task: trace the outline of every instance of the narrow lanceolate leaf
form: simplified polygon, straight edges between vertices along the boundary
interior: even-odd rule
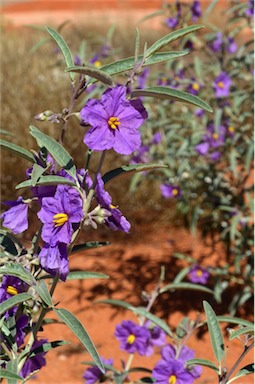
[[[128,71],[134,68],[135,61],[135,57],[128,57],[130,58],[123,59],[119,61],[107,64],[101,67],[100,70],[109,75],[113,75]],[[164,52],[155,54],[151,57],[147,58],[143,66],[147,66],[170,60],[173,60],[188,54],[189,52],[188,50],[184,50],[182,51]],[[138,62],[142,61],[143,57],[144,56],[140,55],[138,57]]]
[[[48,342],[43,344],[39,347],[33,350],[31,354],[29,354],[29,358],[32,358],[38,354],[43,352],[47,352],[51,350],[52,349],[57,348],[57,347],[65,345],[70,344],[70,342],[63,340],[56,340],[58,341]]]
[[[74,65],[73,58],[70,50],[67,44],[61,35],[55,30],[49,27],[45,27],[48,32],[56,42],[58,45],[65,59],[68,68]],[[72,81],[76,80],[75,79],[74,75],[71,71],[70,74],[70,76]]]
[[[101,361],[97,351],[92,341],[83,326],[77,318],[70,312],[63,308],[59,308],[61,309],[54,309],[54,311],[59,318],[63,321],[76,336],[81,342],[90,354],[91,356],[94,360],[99,369],[104,373],[105,372],[104,367]]]
[[[224,355],[224,343],[222,333],[216,316],[215,313],[209,303],[203,300],[203,304],[207,319],[207,321],[210,337],[213,350],[218,363],[221,363],[222,360]]]
[[[107,241],[103,242],[97,241],[93,241],[91,242],[87,242],[83,244],[79,244],[74,246],[72,249],[72,250],[71,254],[82,251],[89,250],[95,248],[106,246],[111,244],[111,242]]]
[[[112,179],[122,174],[130,172],[140,172],[154,170],[156,169],[167,168],[167,165],[161,164],[145,164],[141,163],[143,164],[135,164],[125,165],[110,171],[103,175],[102,180],[103,178],[104,183],[108,182]]]
[[[59,165],[64,168],[67,173],[75,179],[76,179],[76,172],[72,157],[70,155],[65,149],[62,145],[61,145],[55,140],[49,136],[41,132],[40,131],[40,130],[33,126],[30,126],[30,132],[32,136],[36,139],[39,146],[42,147],[42,146],[46,148]]]
[[[43,174],[45,172],[45,168],[41,167],[39,164],[35,163],[33,166],[32,172],[31,175],[31,186],[35,186],[37,182]]]
[[[170,33],[164,36],[153,44],[146,52],[146,57],[148,57],[152,55],[173,41],[174,41],[188,34],[198,30],[202,28],[204,28],[204,26],[200,25],[191,25],[193,26],[186,27]]]
[[[150,320],[155,324],[157,325],[163,330],[171,337],[172,337],[172,332],[171,330],[165,322],[156,316],[147,311],[145,308],[139,307],[135,307],[131,305],[130,304],[120,300],[107,299],[105,300],[101,300],[96,303],[103,303],[115,305],[120,306],[132,311],[133,312]]]
[[[183,289],[195,290],[212,294],[214,294],[213,290],[210,289],[204,286],[197,284],[182,282],[176,282],[178,283],[174,283],[168,284],[162,288],[160,289],[160,293],[163,293],[170,290]]]
[[[186,363],[188,366],[193,365],[200,365],[205,366],[212,369],[216,371],[218,371],[218,367],[213,363],[210,361],[209,360],[196,358],[197,359],[191,359],[186,361]]]
[[[69,273],[66,280],[88,279],[92,279],[96,278],[101,279],[105,279],[109,278],[109,276],[105,274],[96,272],[84,271],[71,271],[73,272],[69,272]]]
[[[110,75],[109,75],[103,71],[100,70],[93,67],[88,67],[76,66],[72,66],[74,67],[69,67],[65,69],[65,72],[74,72],[82,74],[87,75],[94,78],[94,79],[98,80],[107,85],[112,86],[114,83]]]
[[[247,375],[255,373],[254,372],[254,364],[252,363],[245,366],[246,367],[241,368],[237,374],[232,380],[233,381],[239,378]]]
[[[33,275],[25,268],[19,264],[7,264],[1,267],[0,268],[0,275],[8,275],[17,277],[30,285],[35,285],[36,283],[36,281]]]
[[[53,300],[52,302],[52,298],[50,295],[46,284],[44,280],[40,280],[38,284],[34,287],[37,293],[43,301],[49,307],[54,307]]]
[[[23,378],[14,373],[10,371],[5,369],[1,369],[0,372],[0,378],[4,378],[8,380],[23,380]]]
[[[34,297],[30,294],[26,293],[21,293],[11,297],[11,298],[1,303],[0,315],[4,314],[6,311],[15,306],[19,304],[28,300],[32,299]]]
[[[229,316],[217,316],[217,320],[220,322],[224,322],[234,324],[241,325],[249,327],[253,327],[253,323],[247,320],[246,320],[240,318]]]
[[[40,186],[45,185],[54,185],[61,184],[65,185],[74,186],[76,185],[73,181],[66,178],[65,177],[57,176],[45,175],[47,176],[41,176],[38,181],[37,179],[36,185]],[[22,182],[15,187],[15,189],[18,189],[28,187],[32,187],[33,185],[33,183],[31,179],[30,180],[26,180],[23,182]]]
[[[244,334],[250,335],[254,334],[254,327],[252,326],[250,327],[243,327],[234,331],[233,330],[230,334],[229,340],[231,340]]]
[[[213,111],[211,107],[201,99],[199,97],[192,95],[189,93],[182,91],[163,86],[158,86],[156,87],[151,87],[144,89],[138,90],[133,90],[131,93],[131,97],[135,97],[144,96],[157,98],[164,99],[168,99],[178,101],[180,101],[184,103],[188,103],[194,105],[207,111],[212,113]]]
[[[27,150],[15,144],[8,142],[4,140],[0,140],[0,144],[1,148],[8,150],[16,155],[17,155],[33,163],[35,162],[35,160],[32,154]]]

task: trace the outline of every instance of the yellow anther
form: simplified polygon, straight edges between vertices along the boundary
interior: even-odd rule
[[[219,137],[218,133],[214,132],[212,135],[212,136],[214,140],[218,140],[219,138]]]
[[[112,204],[110,204],[110,208],[112,209],[116,209],[118,207]]]
[[[68,215],[64,213],[58,213],[60,214],[55,214],[53,217],[53,222],[55,225],[55,227],[57,227],[61,226],[68,221]]]
[[[6,292],[10,294],[11,295],[17,295],[18,293],[17,289],[16,288],[12,286],[8,286],[6,290]]]
[[[224,88],[224,82],[220,81],[219,80],[218,84],[217,84],[219,88]]]
[[[198,91],[200,88],[199,84],[197,83],[193,83],[192,86],[193,90]]]
[[[133,344],[136,338],[135,335],[131,334],[130,334],[127,339],[127,343],[129,344]]]
[[[168,382],[170,384],[175,384],[177,380],[176,376],[175,375],[171,375]]]
[[[110,117],[108,121],[108,126],[109,124],[110,128],[115,129],[120,125],[120,122],[118,117]]]
[[[172,190],[172,194],[175,196],[177,196],[179,193],[178,189],[175,188]]]
[[[235,130],[234,127],[230,126],[229,125],[228,130],[229,132],[234,133]]]
[[[197,276],[199,277],[203,275],[203,271],[199,270],[197,270],[196,273]]]
[[[98,68],[102,66],[102,63],[98,60],[94,62],[94,66]]]

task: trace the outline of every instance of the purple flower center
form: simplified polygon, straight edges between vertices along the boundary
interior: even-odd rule
[[[65,213],[58,213],[53,216],[53,222],[55,227],[57,227],[61,226],[67,222],[68,220],[68,215]]]
[[[170,383],[168,384],[175,384],[177,379],[175,375],[171,375],[168,382]]]
[[[17,295],[18,293],[17,289],[16,288],[12,286],[8,286],[6,289],[6,292],[11,295]]]
[[[116,129],[120,124],[119,118],[117,117],[110,117],[108,121],[108,124],[111,129]]]
[[[196,275],[200,277],[201,276],[203,275],[203,271],[201,270],[197,270],[196,273]]]
[[[219,89],[220,88],[224,88],[224,82],[223,81],[219,81],[218,84]]]
[[[127,339],[127,343],[131,345],[134,343],[136,338],[134,334],[130,334]]]
[[[218,132],[217,134],[216,132],[212,134],[213,139],[218,140],[219,138]]]

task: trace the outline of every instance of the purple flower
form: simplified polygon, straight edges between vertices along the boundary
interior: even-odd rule
[[[203,109],[199,108],[194,111],[194,115],[198,117],[198,118],[202,118],[204,116],[205,112]]]
[[[152,140],[152,144],[159,144],[161,142],[162,138],[161,134],[160,132],[156,132],[153,136]]]
[[[150,155],[149,151],[150,147],[147,145],[143,145],[136,151],[132,157],[131,156],[130,163],[136,163],[134,164],[143,163],[148,163],[150,160]]]
[[[126,100],[126,88],[123,86],[117,86],[117,87],[106,90],[102,96],[101,100],[90,99],[82,109],[80,115],[83,121],[91,125],[91,127],[84,137],[84,142],[90,149],[98,151],[109,149],[113,149],[120,154],[129,155],[141,146],[141,138],[138,129],[148,116],[140,100]]]
[[[182,362],[178,360],[172,359],[167,361],[161,360],[157,363],[152,372],[152,375],[154,379],[155,379],[157,384],[192,384],[194,380],[194,379],[190,373],[184,369]]]
[[[208,142],[202,142],[200,143],[195,146],[195,150],[201,155],[204,156],[208,153],[210,146]]]
[[[172,17],[167,18],[165,21],[166,25],[171,29],[175,28],[179,23],[179,21],[181,17],[181,5],[179,1],[177,0],[174,6],[176,14]]]
[[[195,0],[192,5],[191,8],[192,16],[192,20],[193,22],[197,20],[201,15],[202,14],[200,1],[199,0]]]
[[[161,353],[162,357],[165,362],[170,364],[173,359],[182,363],[183,367],[186,371],[193,378],[191,379],[198,378],[201,374],[202,370],[200,366],[192,366],[191,368],[187,368],[185,363],[189,360],[194,358],[195,354],[195,352],[191,349],[184,345],[177,355],[176,349],[171,345],[169,344],[162,348]]]
[[[16,321],[16,334],[15,339],[18,347],[22,345],[24,342],[24,338],[26,334],[25,329],[27,328],[29,320],[28,316],[24,315],[21,315]]]
[[[40,352],[38,353],[32,357],[27,359],[19,374],[21,377],[25,378],[31,373],[42,368],[42,367],[46,365],[46,361],[44,356],[46,355],[46,352]],[[35,340],[31,349],[31,353],[37,349],[43,346],[43,344],[47,343],[49,341],[46,339],[43,339],[39,340]]]
[[[158,77],[157,81],[157,85],[162,86],[166,86],[171,84],[171,82],[170,78],[163,74],[162,74]]]
[[[234,38],[232,37],[228,37],[227,40],[227,49],[228,53],[232,54],[236,52],[238,48],[238,46],[234,40]]]
[[[177,198],[182,196],[182,192],[179,186],[177,185],[161,184],[160,186],[160,190],[163,197],[168,198]]]
[[[78,66],[82,66],[83,62],[82,64],[82,59],[81,58],[77,53],[74,58],[74,65]]]
[[[28,288],[28,285],[17,277],[7,275],[3,275],[0,290],[0,303],[2,303],[7,300],[13,296],[23,292],[26,292]],[[16,311],[16,307],[9,309],[6,313],[6,318],[13,315]]]
[[[147,343],[150,336],[150,331],[146,327],[137,325],[132,321],[122,321],[121,325],[116,326],[115,336],[121,342],[120,348],[131,354],[136,352],[141,355],[145,355],[147,350]]]
[[[144,325],[150,332],[150,337],[147,341],[147,346],[145,355],[147,356],[151,356],[153,354],[154,350],[153,346],[161,346],[165,344],[166,340],[166,335],[164,331],[158,326],[157,326],[150,321],[146,321]]]
[[[146,85],[146,81],[147,82],[150,71],[150,70],[147,66],[146,69],[145,67],[139,76],[138,79],[138,87],[136,88],[140,89],[144,89]]]
[[[83,377],[85,380],[85,384],[92,384],[100,382],[103,382],[106,377],[106,374],[103,374],[97,366],[92,366],[94,367],[89,367],[85,372],[83,376]],[[103,364],[108,365],[113,365],[113,359],[105,359],[101,357],[101,360]],[[106,372],[107,374],[107,370],[106,368]]]
[[[204,285],[206,284],[208,280],[210,275],[208,271],[204,268],[198,265],[193,265],[189,272],[188,276],[189,280],[193,283],[199,283]]]
[[[28,228],[28,203],[25,203],[21,196],[19,197],[18,197],[17,201],[8,201],[4,202],[5,205],[9,205],[11,207],[0,216],[1,219],[5,219],[3,221],[3,226],[7,228],[11,229],[14,234],[22,233],[24,231]]]
[[[222,97],[226,97],[229,95],[230,89],[232,82],[230,78],[225,72],[221,72],[219,76],[217,76],[214,82],[214,86],[215,96],[218,98]]]
[[[43,269],[51,275],[54,276],[59,273],[61,281],[65,281],[67,276],[69,272],[68,262],[67,245],[63,243],[59,243],[55,245],[45,243],[39,254],[40,262]]]
[[[46,197],[42,199],[42,204],[41,209],[38,213],[38,218],[43,222],[42,235],[42,239],[53,247],[59,243],[70,244],[73,232],[73,224],[78,223],[83,219],[82,200],[78,192],[73,188],[62,185],[58,185],[54,197]]]
[[[215,39],[208,44],[209,48],[214,52],[215,52],[215,53],[220,51],[223,45],[223,34],[220,32],[218,32],[215,37]]]
[[[246,9],[245,13],[247,17],[253,17],[254,15],[254,0],[248,0],[248,5],[247,3],[248,8]]]
[[[105,222],[108,227],[114,230],[120,230],[125,232],[129,232],[130,228],[130,224],[117,207],[112,204],[112,199],[110,195],[104,188],[104,183],[102,179],[100,174],[98,174],[97,179],[97,184],[95,190],[97,202],[102,206],[100,207],[107,209],[111,214],[111,216],[107,217]]]
[[[192,80],[191,84],[188,85],[187,90],[190,93],[194,95],[197,95],[202,88],[203,86],[198,82],[194,79],[190,79]]]

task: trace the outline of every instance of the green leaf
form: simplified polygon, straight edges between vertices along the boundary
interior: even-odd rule
[[[29,358],[32,358],[38,354],[50,351],[50,350],[58,347],[61,346],[65,345],[70,344],[70,342],[63,340],[56,340],[58,341],[49,342],[45,343],[40,346],[36,348],[29,354]]]
[[[213,290],[210,289],[204,286],[197,284],[183,282],[180,282],[176,283],[172,283],[168,284],[162,288],[160,290],[160,294],[170,290],[182,289],[186,289],[195,290],[199,291],[213,294],[214,293]]]
[[[187,268],[184,268],[181,270],[180,271],[175,277],[173,281],[173,283],[180,283],[183,279],[188,273],[190,269],[190,267],[185,267]]]
[[[254,326],[250,327],[243,327],[234,331],[231,331],[230,335],[229,340],[231,340],[241,335],[246,334],[254,334]]]
[[[1,369],[0,372],[0,377],[3,378],[7,379],[8,380],[23,380],[23,378],[19,376],[18,375],[13,373],[10,371],[5,369]]]
[[[74,72],[90,76],[97,80],[101,81],[101,82],[110,86],[114,85],[114,83],[110,75],[109,75],[103,71],[94,67],[74,66],[73,67],[69,67],[65,69],[65,72]]]
[[[0,142],[0,146],[4,149],[6,149],[15,154],[33,163],[35,162],[35,160],[33,156],[30,152],[23,148],[17,145],[6,141],[1,139]]]
[[[6,311],[15,306],[19,304],[28,300],[32,299],[34,297],[30,294],[26,293],[21,293],[11,297],[11,298],[1,303],[0,315],[4,314]]]
[[[197,358],[195,359],[191,359],[186,361],[186,363],[188,366],[193,365],[200,365],[205,366],[214,370],[217,372],[218,372],[218,368],[215,364],[208,360],[204,359]]]
[[[65,59],[67,66],[68,67],[72,67],[74,64],[71,52],[66,42],[65,41],[59,33],[55,30],[49,27],[46,27],[46,29],[53,39],[55,40],[59,47]],[[74,75],[71,71],[70,74],[70,76],[72,81],[76,80],[75,79]]]
[[[0,129],[0,134],[7,135],[5,136],[10,136],[14,137],[15,135],[13,133],[3,129]]]
[[[17,277],[30,285],[34,285],[36,284],[36,280],[32,274],[25,268],[21,265],[19,264],[4,264],[6,265],[0,267],[0,275],[8,275]]]
[[[215,313],[209,303],[203,300],[203,304],[207,319],[207,321],[210,337],[213,350],[218,363],[221,363],[222,360],[224,355],[224,343],[222,334],[217,317],[216,317]]]
[[[64,177],[59,176],[55,176],[47,175],[45,176],[41,176],[37,182],[36,181],[36,185],[40,185],[38,186],[45,185],[55,185],[60,184],[72,186],[76,186],[76,184],[72,181]],[[18,189],[28,187],[32,187],[33,185],[31,178],[30,180],[26,180],[23,182],[22,182],[15,187],[15,189]]]
[[[90,354],[91,356],[94,360],[98,367],[103,373],[105,372],[104,367],[101,361],[97,351],[92,341],[83,326],[77,318],[70,312],[63,308],[59,308],[61,309],[54,309],[54,311],[59,318],[63,321],[76,336],[81,342]]]
[[[184,102],[187,103],[194,105],[207,111],[208,112],[213,112],[212,108],[206,103],[198,97],[190,94],[186,92],[171,88],[163,86],[158,86],[156,87],[150,87],[145,89],[141,89],[133,90],[131,93],[131,97],[136,97],[143,96],[153,97],[163,99],[167,99]]]
[[[93,241],[91,242],[87,242],[83,244],[79,244],[74,246],[72,249],[71,255],[72,254],[78,252],[79,252],[92,249],[95,248],[106,246],[111,244],[112,243],[108,241],[102,242],[97,241]]]
[[[167,168],[167,165],[161,164],[145,164],[141,163],[143,164],[135,164],[125,165],[110,171],[103,175],[102,180],[103,178],[104,183],[108,182],[112,179],[124,173],[133,172],[139,172],[148,171],[156,169]]]
[[[192,25],[172,32],[164,36],[153,44],[146,52],[146,57],[148,57],[152,55],[167,45],[171,42],[176,40],[177,39],[202,28],[204,28],[204,26],[200,25]]]
[[[72,157],[70,155],[65,149],[62,145],[61,145],[55,140],[49,136],[41,132],[40,131],[40,130],[33,126],[30,126],[30,132],[32,136],[36,139],[39,146],[41,147],[41,146],[45,147],[60,166],[64,168],[67,173],[76,180],[76,172]]]
[[[217,316],[217,320],[220,322],[224,322],[234,324],[241,325],[249,327],[253,327],[253,323],[247,320],[241,319],[236,317],[228,316]]]
[[[107,64],[101,67],[100,70],[108,74],[109,75],[113,75],[128,71],[133,69],[135,64],[135,58],[133,57],[128,57],[130,58],[122,59],[122,60]],[[185,50],[181,51],[165,52],[156,54],[151,57],[146,59],[146,61],[143,65],[143,67],[159,63],[164,61],[173,60],[188,54],[189,52],[188,50]],[[138,57],[138,61],[142,61],[143,57],[144,56],[140,55]]]
[[[171,337],[173,336],[171,330],[165,322],[156,316],[147,311],[145,308],[137,307],[135,307],[123,301],[119,300],[109,299],[104,299],[106,300],[101,300],[96,303],[104,303],[108,304],[115,305],[128,309],[137,314],[146,318],[151,321],[162,329]]]
[[[71,271],[73,272],[69,272],[69,273],[66,280],[69,281],[79,279],[77,280],[84,279],[95,279],[93,278],[105,279],[109,278],[109,276],[105,274],[96,272],[84,271]]]
[[[251,363],[240,369],[236,376],[231,380],[231,382],[239,378],[247,375],[255,373],[254,372],[254,365],[255,364]]]
[[[37,182],[43,174],[44,173],[46,169],[42,167],[36,163],[33,166],[32,172],[31,175],[31,186],[33,187],[35,186]]]
[[[36,286],[34,287],[37,293],[47,306],[53,308],[54,306],[54,302],[53,304],[52,298],[49,293],[47,286],[44,280],[40,280]]]
[[[3,229],[0,229],[0,242],[1,248],[12,255],[17,256],[21,251],[23,247],[21,243],[19,241],[13,234]]]

